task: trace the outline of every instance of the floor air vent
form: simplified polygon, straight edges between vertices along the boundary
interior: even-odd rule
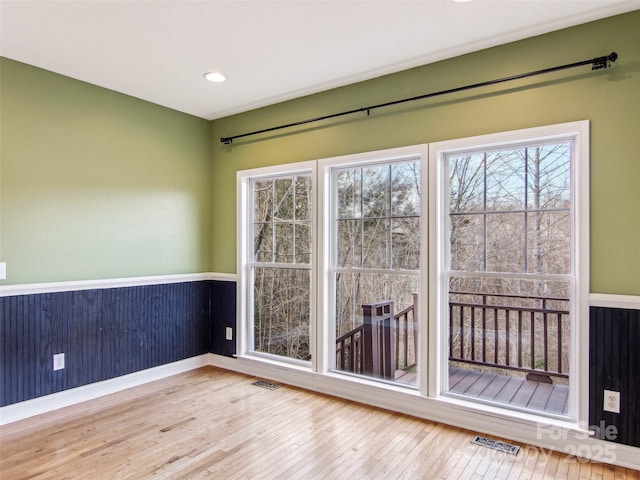
[[[281,387],[281,385],[267,381],[263,380],[259,380],[257,381],[252,383],[252,385],[254,385],[258,386],[262,388],[265,388],[269,390],[274,390],[280,387]]]
[[[470,442],[478,445],[493,449],[513,455],[517,455],[519,451],[520,447],[518,446],[509,444],[496,440],[480,436],[477,436]]]

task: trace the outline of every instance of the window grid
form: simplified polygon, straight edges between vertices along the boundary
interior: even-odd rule
[[[530,271],[528,250],[529,246],[529,214],[554,213],[566,213],[571,215],[573,201],[569,199],[569,208],[530,208],[529,203],[529,193],[530,149],[539,148],[549,146],[548,144],[532,144],[528,145],[514,145],[511,151],[523,150],[524,168],[524,182],[523,201],[524,209],[488,209],[488,173],[487,162],[488,154],[494,150],[485,150],[482,154],[483,182],[482,211],[472,210],[449,211],[449,217],[464,216],[482,216],[483,234],[483,253],[482,257],[483,265],[482,270],[469,270],[470,272],[487,273],[492,271],[488,269],[488,219],[494,215],[522,215],[523,223],[523,244],[522,248],[524,267],[521,273],[526,274],[543,274],[536,271]],[[557,142],[558,145],[566,144],[568,148],[568,158],[567,163],[571,166],[573,149],[573,142],[569,141]],[[462,156],[457,153],[447,155],[447,160]],[[469,152],[463,155],[473,154],[475,152]],[[459,272],[461,270],[449,270]],[[570,270],[564,274],[570,274]]]
[[[360,167],[338,168],[333,171],[334,198],[337,197],[337,177],[340,172],[351,171],[359,171],[359,192],[358,209],[359,215],[355,214],[351,216],[340,216],[338,213],[338,206],[334,206],[335,223],[338,224],[342,221],[357,221],[359,224],[360,250],[358,255],[359,261],[357,266],[351,266],[347,267],[340,265],[337,252],[337,245],[334,246],[335,250],[333,264],[335,271],[360,271],[364,272],[373,271],[392,270],[406,272],[417,271],[419,268],[411,269],[396,268],[393,261],[393,221],[401,219],[416,219],[420,220],[420,213],[412,215],[403,215],[393,214],[392,177],[392,166],[396,163],[390,163],[385,165],[387,172],[385,187],[387,196],[386,205],[388,215],[365,215],[364,190],[364,169],[371,165]],[[365,260],[363,252],[365,241],[365,221],[388,220],[388,227],[385,233],[387,244],[386,258],[388,269],[380,269],[364,267]]]
[[[255,189],[258,182],[271,181],[271,197],[272,201],[270,211],[265,221],[258,221],[253,217],[252,224],[253,228],[252,233],[252,245],[250,266],[256,266],[268,268],[290,268],[311,269],[311,262],[298,262],[298,247],[296,225],[305,225],[311,231],[310,207],[308,207],[308,218],[302,219],[298,219],[297,210],[297,183],[299,178],[310,178],[310,174],[301,174],[303,175],[281,176],[269,178],[254,179],[251,183],[252,198],[251,205],[255,209],[256,195]],[[291,220],[280,220],[276,219],[275,201],[276,197],[276,180],[291,178],[292,214]],[[292,235],[292,239],[291,262],[286,262],[276,261],[276,253],[277,225],[291,225]],[[257,256],[256,244],[255,246],[257,227],[266,225],[270,225],[271,261],[258,260]],[[308,255],[311,256],[310,243]]]

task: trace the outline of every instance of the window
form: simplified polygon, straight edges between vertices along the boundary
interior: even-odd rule
[[[587,375],[588,261],[588,122],[579,122],[339,157],[310,162],[238,172],[239,311],[241,319],[238,354],[292,364],[334,381],[335,376],[399,390],[415,389],[419,395],[492,406],[564,419],[586,420]]]
[[[246,247],[246,266],[250,289],[246,294],[249,302],[247,348],[251,352],[301,361],[309,361],[311,357],[310,333],[311,315],[312,258],[313,254],[312,241],[313,226],[312,221],[313,197],[311,171],[303,170],[281,174],[277,173],[244,177],[242,186],[246,191],[247,200]]]
[[[581,123],[485,137],[475,145],[473,140],[446,142],[436,147],[440,186],[438,216],[440,221],[438,289],[441,351],[441,393],[467,399],[554,416],[575,416],[580,344],[577,333],[586,329],[577,320],[586,296],[586,280],[578,276],[578,267],[586,267],[576,259],[584,250],[587,203],[578,195],[586,189],[586,162],[577,154],[585,151],[584,140],[577,132],[586,130],[588,125]]]
[[[416,386],[417,379],[417,351],[418,319],[416,315],[419,284],[420,252],[421,173],[420,155],[412,158],[395,161],[384,160],[370,163],[331,168],[332,220],[329,240],[333,246],[331,265],[332,290],[334,295],[335,370]]]

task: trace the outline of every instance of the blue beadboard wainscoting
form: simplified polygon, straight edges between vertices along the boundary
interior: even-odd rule
[[[54,289],[59,291],[41,293],[13,294],[6,287],[0,300],[0,356],[1,360],[0,407],[85,385],[106,380],[211,352],[227,356],[235,354],[235,341],[225,340],[225,328],[232,327],[235,336],[235,281],[201,280],[107,288]],[[53,371],[53,354],[65,354],[65,369]]]
[[[590,370],[589,420],[591,427],[596,426],[600,430],[595,434],[606,440],[633,446],[640,447],[640,309],[617,308],[592,306],[590,310]],[[615,413],[604,410],[604,390],[620,392],[620,413]]]

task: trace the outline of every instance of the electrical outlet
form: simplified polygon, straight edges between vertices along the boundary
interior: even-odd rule
[[[60,353],[58,354],[54,354],[53,357],[53,369],[54,371],[64,369],[65,367],[65,355],[64,353]]]
[[[4,262],[0,262],[0,280],[2,280],[6,279],[6,263]]]
[[[606,411],[616,413],[620,413],[620,392],[604,390],[604,405],[603,409]]]
[[[226,327],[226,331],[225,336],[226,340],[232,340],[233,338],[233,331],[232,327]]]

